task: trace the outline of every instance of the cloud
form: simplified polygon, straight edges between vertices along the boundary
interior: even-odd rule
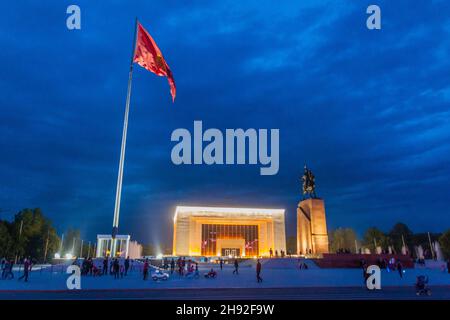
[[[450,20],[446,15],[449,5],[445,2],[419,1],[420,18],[407,1],[382,2],[382,31],[367,31],[364,4],[341,1],[288,1],[276,4],[269,1],[235,1],[174,3],[163,1],[138,1],[132,6],[113,1],[108,5],[81,0],[82,30],[72,32],[65,29],[65,2],[51,6],[43,4],[11,4],[0,24],[1,61],[4,76],[0,78],[0,100],[2,115],[0,119],[0,182],[0,207],[8,209],[8,217],[23,207],[41,207],[55,222],[60,232],[69,226],[80,227],[84,236],[93,240],[96,233],[110,232],[113,210],[134,16],[138,16],[158,43],[174,73],[178,89],[176,104],[171,104],[167,81],[135,66],[121,213],[121,231],[130,233],[143,243],[155,239],[170,243],[173,211],[176,204],[268,206],[287,208],[288,234],[295,234],[295,210],[300,197],[300,174],[306,161],[317,175],[318,193],[326,199],[329,227],[350,226],[361,232],[375,221],[385,230],[400,219],[418,231],[442,231],[442,226],[449,225],[447,211],[450,174],[445,161],[449,158],[448,63]],[[277,176],[261,177],[256,166],[175,166],[170,161],[170,133],[177,128],[192,128],[193,120],[202,120],[206,128],[280,128],[280,170]],[[437,219],[422,219],[426,212],[433,212]]]

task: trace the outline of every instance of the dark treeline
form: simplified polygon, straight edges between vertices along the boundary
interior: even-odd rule
[[[78,257],[82,253],[83,256],[92,255],[94,248],[87,243],[81,243],[79,230],[74,229],[70,229],[65,232],[62,243],[50,219],[46,218],[39,207],[34,209],[23,209],[15,215],[13,221],[0,220],[0,258],[14,259],[20,261],[25,257],[29,257],[35,262],[48,262],[54,257],[55,253],[60,253],[62,257],[66,252]]]
[[[396,223],[389,232],[385,232],[375,227],[368,228],[360,240],[355,231],[351,228],[338,228],[329,232],[330,250],[331,253],[346,252],[355,253],[360,247],[368,248],[371,252],[375,252],[375,243],[385,251],[387,252],[389,245],[395,253],[401,253],[403,242],[404,241],[411,255],[416,259],[414,247],[422,246],[427,257],[430,258],[431,251],[428,233],[415,233],[409,229],[407,225],[403,223]],[[450,258],[450,229],[442,233],[430,233],[431,243],[438,241],[441,247],[442,252],[446,258]],[[297,236],[289,236],[287,239],[287,252],[296,252],[297,242]]]
[[[0,220],[0,257],[4,257],[10,259],[16,259],[20,260],[24,257],[30,257],[35,261],[40,262],[51,259],[59,246],[60,240],[55,229],[49,219],[45,217],[40,209],[25,209],[16,214],[12,222]]]
[[[30,257],[37,262],[49,262],[57,252],[63,257],[66,253],[76,257],[91,257],[95,255],[95,243],[82,241],[80,237],[80,231],[76,229],[68,229],[60,239],[50,219],[46,218],[38,207],[34,209],[23,209],[15,215],[13,221],[0,220],[0,258],[15,259],[20,261],[25,257]],[[368,228],[361,240],[357,237],[356,232],[350,228],[339,228],[329,232],[330,252],[356,252],[356,248],[368,248],[371,252],[375,252],[375,243],[386,251],[389,246],[397,253],[401,253],[404,240],[410,254],[416,259],[414,247],[421,246],[426,253],[430,254],[430,242],[427,233],[413,233],[405,223],[398,223],[388,232],[384,232],[375,227]],[[450,259],[450,229],[442,233],[430,233],[431,242],[438,241],[445,257]],[[143,246],[143,255],[156,255],[160,253],[171,254],[171,246],[165,245],[154,245],[148,244]],[[287,240],[287,253],[296,253],[296,236],[289,236]]]
[[[356,252],[356,249],[361,247],[368,248],[371,252],[375,252],[375,245],[382,248],[383,252],[387,252],[390,246],[394,253],[401,253],[404,242],[410,255],[417,259],[414,247],[422,246],[427,259],[432,257],[430,243],[439,242],[443,254],[448,258],[450,257],[450,230],[440,233],[430,233],[430,238],[427,233],[415,233],[405,224],[399,222],[393,226],[389,232],[385,232],[375,227],[368,228],[361,239],[358,238],[354,230],[350,228],[339,228],[330,232],[330,252]]]

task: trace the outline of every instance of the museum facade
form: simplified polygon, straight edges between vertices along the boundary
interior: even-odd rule
[[[238,208],[177,206],[174,217],[173,255],[182,256],[239,256],[246,257],[269,256],[270,251],[286,252],[285,219],[285,209]]]

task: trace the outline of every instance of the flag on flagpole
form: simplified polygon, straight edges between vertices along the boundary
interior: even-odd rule
[[[151,72],[159,76],[163,76],[167,77],[170,87],[170,91],[173,101],[175,100],[176,92],[176,87],[173,75],[168,65],[163,56],[161,51],[156,44],[154,40],[141,24],[138,22],[137,30],[137,34],[134,54],[133,61],[138,64],[142,67]]]

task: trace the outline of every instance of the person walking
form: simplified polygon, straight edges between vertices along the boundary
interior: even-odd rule
[[[273,251],[271,247],[269,251],[270,258],[274,257],[273,256]]]
[[[127,258],[126,258],[124,263],[125,271],[125,275],[126,277],[130,266],[130,259],[128,255]]]
[[[30,259],[25,258],[24,261],[24,272],[22,276],[17,279],[19,280],[24,279],[25,282],[28,282],[28,279],[31,262]]]
[[[90,257],[89,260],[88,269],[89,267],[89,275],[91,275],[92,277],[93,273],[94,263],[92,257]]]
[[[120,278],[123,278],[125,272],[125,268],[124,265],[120,265]]]
[[[120,266],[118,258],[115,258],[113,262],[113,270],[114,278],[117,279],[120,277]]]
[[[366,262],[364,261],[366,260],[362,260],[361,263],[361,265],[363,273],[364,285],[366,285],[367,281],[367,280],[369,276],[367,273],[367,270],[368,266]]]
[[[102,271],[103,275],[106,275],[108,271],[108,257],[106,256],[103,261],[103,269]]]
[[[264,280],[260,277],[261,269],[261,264],[259,258],[257,261],[256,267],[256,271],[257,281],[258,283],[263,281]]]
[[[170,264],[170,270],[171,274],[173,274],[175,266],[175,262],[173,258],[172,257]]]
[[[199,278],[199,274],[198,263],[195,263],[195,269],[194,278]]]
[[[224,259],[220,258],[220,266],[221,272],[223,269],[223,260]]]
[[[3,270],[2,275],[2,279],[13,279],[14,277],[14,275],[12,271],[14,264],[14,260],[11,259],[10,261],[6,261],[6,263]]]
[[[398,261],[397,264],[397,270],[400,276],[401,279],[403,276],[403,267],[400,261]]]
[[[239,260],[235,259],[234,264],[234,268],[235,268],[233,272],[233,274],[237,274],[237,275],[239,274],[238,269],[239,266],[238,261]]]
[[[145,261],[143,269],[143,280],[147,280],[148,276],[149,266],[148,257]]]

